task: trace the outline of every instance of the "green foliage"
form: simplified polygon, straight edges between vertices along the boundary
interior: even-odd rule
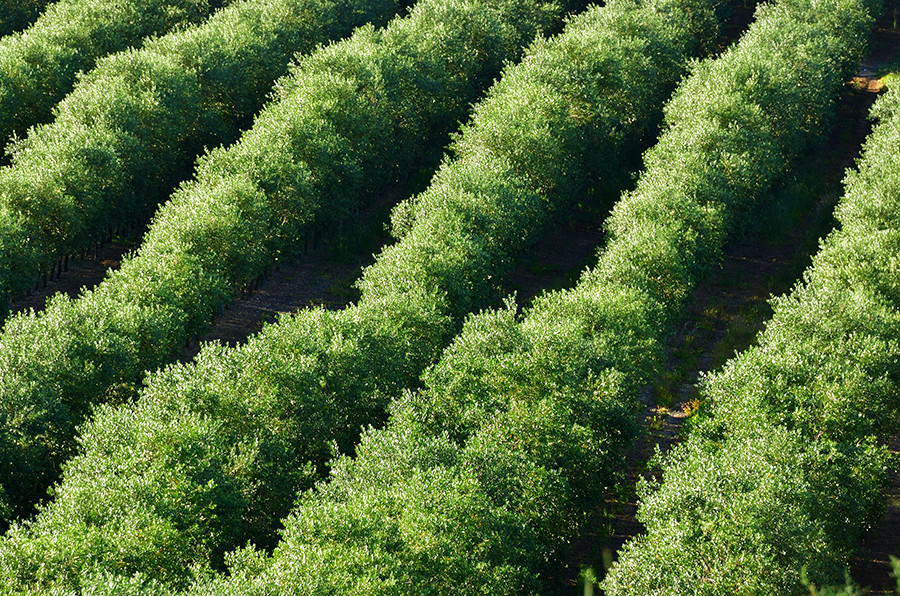
[[[879,516],[886,470],[897,463],[878,443],[896,430],[900,376],[899,316],[900,286],[897,265],[899,174],[894,157],[900,135],[900,101],[893,90],[877,102],[872,112],[880,121],[868,139],[857,169],[846,176],[846,194],[837,211],[841,227],[826,239],[800,284],[789,295],[774,301],[775,314],[754,347],[731,361],[723,371],[706,378],[703,389],[713,414],[665,464],[663,483],[646,487],[639,515],[649,531],[626,548],[606,585],[614,594],[808,594],[812,586],[840,585],[860,536]],[[825,594],[857,594],[857,590],[847,581],[844,587],[814,592]]]
[[[510,511],[496,506],[473,471],[465,469],[465,455],[445,440],[424,438],[421,433],[399,428],[396,433],[381,433],[365,438],[359,450],[366,455],[360,464],[344,461],[334,472],[342,481],[325,491],[334,498],[302,497],[298,512],[289,519],[278,561],[262,581],[247,590],[251,593],[279,593],[293,585],[308,593],[330,593],[360,590],[366,593],[424,593],[429,590],[469,593],[511,594],[535,590],[534,578],[523,563],[541,559],[527,531],[523,531]],[[482,562],[485,558],[510,561],[502,569],[485,567]]]
[[[751,34],[732,54],[699,69],[672,103],[667,122],[670,129],[647,159],[648,169],[635,191],[616,207],[609,243],[597,266],[574,290],[544,295],[519,318],[511,307],[471,317],[441,361],[424,376],[426,388],[394,402],[386,430],[367,433],[354,459],[340,458],[328,483],[302,499],[286,524],[284,539],[267,564],[247,551],[234,566],[232,584],[217,579],[197,592],[277,593],[290,587],[303,593],[452,591],[474,593],[541,591],[553,557],[613,481],[623,453],[637,429],[638,389],[652,376],[659,337],[680,311],[682,300],[757,200],[777,183],[819,134],[805,128],[811,121],[826,125],[831,98],[838,93],[843,75],[834,72],[837,56],[849,50],[843,33],[866,27],[848,12],[848,23],[840,27],[814,19],[808,5],[791,4],[798,17],[781,16],[794,27],[813,29],[807,35],[786,35],[766,17],[759,26],[776,39]],[[867,458],[880,451],[865,444],[850,450],[838,445],[798,461],[762,440],[758,458],[794,470],[807,465],[824,484],[843,484],[847,495],[876,486],[883,460]],[[780,104],[754,85],[759,77],[741,77],[726,85],[729,70],[750,60],[761,69],[797,53],[797,39],[825,48],[816,60],[804,55],[795,66],[811,87],[825,86],[820,92],[795,91],[807,118],[784,119]],[[788,493],[801,506],[810,501],[825,509],[824,493],[809,495],[801,485],[752,484],[761,490],[742,501],[744,521]],[[801,535],[810,541],[831,530],[827,521],[794,526],[791,518],[760,518],[760,533],[770,526],[782,532],[785,546]],[[490,508],[468,523],[460,520],[474,491],[521,533],[513,541]],[[398,214],[395,230],[407,241],[428,212],[419,201]],[[406,532],[405,511],[384,506],[406,500],[417,520],[442,519],[441,532]],[[422,486],[436,510],[421,511],[406,487],[424,477],[443,488],[438,497]],[[690,167],[680,172],[661,157],[677,146],[691,148]],[[748,115],[732,110],[752,94],[760,95]],[[448,486],[445,477],[474,477],[476,485]],[[465,581],[444,579],[458,569],[473,569]],[[708,578],[697,575],[683,584],[694,590]],[[722,102],[688,94],[705,88]],[[626,581],[640,594],[651,582]],[[639,570],[651,576],[659,566],[643,566]],[[390,530],[383,534],[374,520],[381,520]],[[710,142],[691,143],[706,133]],[[818,39],[827,32],[829,44]]]
[[[865,596],[867,592],[861,589],[853,583],[849,575],[849,572],[845,573],[845,583],[841,586],[836,586],[818,587],[814,584],[810,583],[804,571],[801,575],[801,580],[804,584],[804,586],[809,588],[809,592],[810,596]]]
[[[366,433],[355,457],[337,460],[329,482],[303,498],[286,525],[285,538],[268,564],[244,550],[231,569],[233,579],[202,583],[196,593],[279,593],[290,588],[304,593],[452,591],[466,593],[539,592],[552,554],[565,543],[591,506],[613,482],[627,439],[637,433],[633,396],[651,372],[658,330],[641,290],[610,284],[586,284],[575,291],[547,295],[519,321],[513,307],[472,317],[439,364],[424,375],[427,390],[407,393],[392,405],[392,416],[386,430]],[[455,168],[470,168],[464,152],[437,175],[434,186],[395,217],[395,231],[403,238],[393,249],[399,251],[443,204],[453,197],[441,187]],[[413,275],[376,278],[370,273],[385,265],[381,259],[363,280],[363,303],[378,279],[381,293],[426,276],[412,267]],[[631,16],[623,5],[610,4],[589,14],[606,12],[611,21],[626,24]],[[659,10],[655,34],[672,22],[660,7],[649,4],[643,18]],[[485,500],[485,508],[474,518],[469,507],[474,494]],[[455,247],[460,240],[445,233],[443,243]],[[452,257],[464,263],[465,251],[450,249]],[[446,477],[476,480],[448,485]],[[421,493],[429,498],[428,510],[419,507]],[[457,146],[464,146],[472,130],[467,128]],[[422,527],[437,523],[440,533]],[[450,221],[462,229],[458,216]],[[684,8],[666,4],[674,12]]]
[[[670,10],[665,2],[658,8],[672,20],[663,32],[654,19],[648,20],[641,3],[621,2],[606,11],[590,11],[571,20],[565,36],[539,42],[521,66],[506,73],[485,102],[476,107],[473,121],[450,149],[454,155],[451,167],[441,168],[427,192],[399,206],[393,216],[393,232],[404,241],[386,249],[360,282],[363,291],[380,292],[425,283],[424,279],[440,280],[436,291],[447,295],[455,317],[459,319],[491,300],[498,301],[494,284],[477,281],[496,279],[526,240],[540,237],[546,221],[588,191],[597,179],[608,180],[624,168],[658,120],[658,107],[683,71],[684,56],[698,53],[703,37],[681,37],[678,32],[716,30],[712,10]],[[629,154],[616,149],[629,147]]]
[[[770,188],[808,144],[829,104],[813,93],[805,118],[782,119],[778,101],[762,101],[745,116],[734,111],[739,89],[754,91],[759,76],[747,76],[723,104],[678,111],[676,98],[662,148],[704,137],[704,153],[686,159],[698,171],[671,175],[671,164],[648,154],[648,180],[618,208],[600,264],[574,291],[548,294],[520,319],[511,310],[472,317],[443,361],[426,376],[427,388],[396,403],[387,430],[366,433],[356,458],[338,458],[330,483],[302,498],[272,559],[249,547],[226,557],[232,577],[201,579],[197,593],[368,592],[431,592],[496,593],[538,591],[551,557],[614,478],[612,471],[635,426],[634,395],[652,371],[660,322],[672,321],[684,296],[762,190]],[[501,186],[469,163],[498,163],[527,198],[568,184],[552,175],[555,153],[520,131],[494,162],[490,140],[467,149],[468,129],[436,181],[454,182],[398,211],[396,230],[410,246],[428,226],[448,250],[384,257],[365,275],[361,305],[335,315],[311,310],[274,327],[239,351],[207,346],[194,366],[171,368],[153,377],[137,405],[103,409],[85,428],[83,454],[69,463],[56,500],[29,524],[17,525],[0,551],[1,568],[19,575],[8,584],[48,586],[55,580],[33,562],[39,551],[67,566],[58,577],[69,589],[155,591],[159,586],[139,575],[127,581],[108,574],[142,572],[163,581],[188,582],[191,564],[200,576],[227,550],[251,537],[266,547],[294,490],[310,483],[303,462],[321,464],[330,440],[346,450],[360,424],[383,415],[384,402],[429,362],[464,310],[490,295],[481,265],[498,254],[483,234],[495,234],[513,209],[473,209],[474,196],[517,196]],[[161,213],[146,245],[121,275],[174,281],[146,302],[159,312],[176,303],[168,330],[190,328],[231,290],[232,278],[246,275],[306,228],[295,214],[283,236],[264,220],[275,205],[272,222],[296,212],[298,200],[333,196],[337,210],[353,204],[331,181],[364,180],[363,167],[347,151],[377,148],[384,139],[351,135],[395,129],[365,118],[367,105],[345,87],[346,80],[376,105],[392,89],[365,42],[381,35],[369,28],[347,43],[354,56],[326,51],[316,57],[336,68],[334,95],[322,94],[311,123],[271,137],[272,146],[301,155],[301,166],[292,169],[248,140],[204,159],[199,176]],[[867,509],[866,499],[823,520],[817,517],[827,492],[804,491],[807,486],[845,486],[843,495],[864,494],[879,482],[878,449],[830,443],[808,452],[776,449],[763,437],[749,462],[766,462],[762,472],[795,472],[794,492],[759,477],[759,491],[738,502],[741,520],[762,503],[775,513],[755,526],[759,534],[770,530],[793,549],[797,527],[816,545],[844,515]],[[696,32],[672,28],[672,15],[693,14],[673,1],[670,14],[648,3],[649,37],[692,39]],[[809,50],[796,69],[811,86],[841,83],[827,72],[835,64]],[[841,56],[847,49],[824,27],[821,36],[791,36]],[[762,68],[786,57],[756,54],[778,44],[748,42],[746,53]],[[747,485],[714,469],[710,483],[735,492]],[[548,170],[515,160],[520,143],[527,144]],[[414,110],[395,125],[410,136],[423,127]],[[246,234],[243,260],[227,241],[234,229]],[[798,444],[799,427],[771,433],[784,445]],[[302,84],[281,85],[281,107],[300,95]],[[773,505],[788,496],[798,517],[779,516]],[[728,72],[709,68],[709,76],[721,90]],[[723,440],[712,427],[707,437],[714,456]],[[593,10],[622,17],[624,2]],[[780,586],[777,571],[766,570],[759,579]],[[211,224],[202,228],[184,215],[194,211]],[[478,121],[471,128],[499,126],[505,119]],[[110,508],[90,505],[100,495],[114,503]],[[122,285],[127,296],[141,293],[138,285]],[[777,560],[762,537],[754,544]],[[537,199],[521,202],[534,213],[541,204]],[[446,231],[471,230],[468,237],[449,237]],[[849,427],[847,417],[835,416],[835,428]],[[429,217],[451,204],[447,219]],[[148,548],[134,534],[149,531]],[[321,194],[292,193],[286,189],[312,189]],[[716,508],[728,506],[707,490]],[[685,511],[698,499],[688,493]],[[351,77],[361,63],[365,76]]]
[[[891,556],[891,562],[893,569],[893,574],[897,581],[897,593],[900,594],[900,559]]]
[[[221,6],[228,4],[228,0],[129,0],[125,2],[114,0],[61,0],[49,5],[40,17],[24,31],[7,36],[0,40],[0,136],[4,143],[12,136],[24,134],[29,127],[48,120],[53,106],[65,96],[75,82],[78,72],[90,70],[99,58],[140,44],[146,37],[162,34],[189,23],[197,23]],[[41,3],[28,1],[17,5],[21,11],[30,8],[33,14]],[[10,21],[3,20],[3,27],[23,25],[13,13]]]
[[[325,41],[346,35],[355,26],[373,20],[382,23],[406,4],[402,1],[383,0],[358,7],[350,0],[241,0],[216,13],[207,22],[148,41],[143,48],[111,55],[81,77],[74,90],[56,108],[54,122],[30,130],[29,136],[11,146],[12,166],[0,170],[2,216],[0,244],[24,247],[28,258],[11,257],[3,261],[4,277],[0,294],[26,292],[37,274],[47,270],[63,255],[77,253],[103,238],[114,226],[137,222],[189,174],[196,155],[206,147],[233,141],[260,108],[275,79],[284,74],[294,53],[310,50]]]
[[[724,591],[742,594],[803,594],[800,574],[803,567],[818,581],[839,582],[853,536],[835,544],[832,524],[838,520],[859,519],[859,512],[845,507],[848,498],[877,491],[886,462],[875,446],[849,446],[821,443],[812,445],[804,435],[775,426],[742,429],[739,435],[691,440],[665,460],[662,485],[650,483],[642,486],[639,518],[648,532],[625,546],[605,586],[645,594],[720,594]]]
[[[483,250],[455,254],[453,266],[419,273],[413,278],[384,273],[384,255],[367,276],[360,305],[337,314],[311,310],[286,319],[236,351],[207,346],[191,367],[175,367],[152,377],[137,405],[101,409],[82,437],[83,453],[67,465],[56,499],[33,522],[16,527],[14,539],[0,553],[9,586],[48,585],[53,580],[30,567],[27,553],[47,548],[66,566],[59,580],[87,590],[101,559],[100,569],[184,583],[190,564],[216,566],[221,553],[249,539],[270,546],[289,494],[308,485],[304,462],[324,470],[332,442],[348,453],[361,425],[383,419],[386,400],[414,382],[459,324],[459,304],[472,299],[436,290],[452,274],[455,287],[475,286],[480,297],[492,288],[478,274],[492,261],[502,265],[549,224],[556,209],[577,199],[574,189],[588,188],[597,171],[652,129],[661,100],[681,74],[686,52],[697,51],[695,26],[710,29],[711,12],[698,12],[695,25],[677,2],[645,6],[623,1],[572,20],[565,36],[537,44],[521,67],[510,67],[503,77],[520,83],[496,88],[459,139],[458,159],[448,161],[429,192],[448,200],[420,199],[401,246],[422,234],[419,229],[462,219],[463,241],[483,243]],[[129,341],[163,330],[140,348],[145,359],[193,316],[227,296],[227,278],[239,280],[275,247],[287,246],[306,230],[311,209],[352,204],[360,180],[391,176],[387,153],[410,161],[431,119],[452,122],[445,112],[428,113],[417,104],[442,105],[472,84],[471,47],[500,48],[499,55],[526,41],[554,7],[454,2],[424,4],[383,32],[368,29],[297,64],[295,81],[279,85],[279,102],[265,111],[240,143],[203,159],[197,181],[185,186],[161,212],[140,253],[107,283],[72,306],[97,315],[96,298],[126,304],[147,286],[160,289],[145,300],[148,327]],[[542,469],[552,461],[595,463],[603,442],[588,430],[608,418],[582,417],[587,408],[558,395],[540,399],[510,409],[507,420],[488,426],[455,466],[436,476],[452,486],[471,486],[460,495],[429,486],[430,470],[408,482],[409,500],[434,513],[430,517],[413,512],[401,525],[405,536],[423,536],[417,551],[407,559],[420,587],[427,577],[471,590],[513,591],[533,584],[547,548],[524,542],[519,518],[498,500],[513,487],[526,488],[514,509],[544,516],[541,527],[558,532],[576,523],[567,512],[575,498],[595,493],[595,479],[578,478],[571,498],[544,512],[542,495],[570,480]],[[150,490],[157,469],[142,462],[163,440],[166,453],[187,453],[201,465],[175,464],[183,473],[170,494],[165,486]],[[164,528],[180,549],[159,561],[151,548],[114,538],[119,527]],[[543,151],[523,155],[494,127],[506,125],[513,135],[534,109],[555,127],[541,123]],[[221,438],[198,440],[202,453],[170,436],[154,438],[173,416],[183,415],[205,429],[217,424]],[[135,517],[114,505],[112,522],[78,512],[76,494],[101,494],[112,502],[136,502]],[[250,549],[228,558],[235,573],[249,578],[265,565]],[[217,503],[196,534],[192,529],[195,490]],[[619,377],[600,372],[583,395],[616,395]],[[353,580],[375,592],[398,585],[375,569]],[[441,512],[449,506],[471,534],[463,541],[452,538]],[[569,419],[578,422],[584,447],[559,441]],[[450,47],[428,55],[409,45],[416,38],[433,48],[438,30]],[[507,451],[517,436],[534,427],[541,429],[520,453]],[[430,254],[440,257],[458,240],[436,233]],[[505,183],[492,176],[494,156],[504,164],[502,172],[522,172]],[[531,352],[548,362],[548,337],[535,341]],[[380,537],[390,534],[378,510],[369,520]],[[590,300],[576,300],[559,308],[595,312]],[[657,88],[627,65],[632,61],[653,73]],[[320,564],[339,571],[348,559],[328,556]],[[478,519],[487,516],[496,539],[484,539]],[[126,568],[102,553],[129,553]],[[618,78],[597,76],[613,64],[621,64]],[[118,431],[115,420],[129,420],[139,431]],[[383,512],[396,510],[403,500],[382,500]],[[592,115],[613,108],[625,111],[605,120]],[[562,445],[560,454],[543,447],[540,438]],[[486,55],[477,59],[493,68],[502,60]],[[422,255],[406,248],[407,259],[421,264]],[[165,275],[166,281],[145,285],[134,282]],[[119,489],[108,481],[129,469]],[[512,101],[527,86],[528,104]],[[474,484],[470,467],[490,481]],[[95,541],[65,538],[68,534],[97,536]],[[406,271],[425,268],[395,259]],[[577,325],[569,331],[574,341],[585,332]],[[414,36],[416,18],[427,24]],[[543,453],[537,464],[523,455]],[[321,513],[303,523],[322,524]],[[561,169],[549,155],[574,169]],[[235,466],[236,451],[247,464]],[[377,106],[392,113],[385,121]]]
[[[96,418],[82,429],[81,454],[67,464],[54,501],[32,522],[16,526],[2,555],[5,585],[79,588],[88,571],[105,571],[177,583],[187,581],[190,567],[209,570],[221,566],[222,553],[251,539],[260,546],[274,545],[277,525],[314,469],[322,473],[334,445],[350,451],[363,424],[383,417],[386,397],[413,383],[449,332],[446,317],[428,292],[369,297],[362,306],[337,313],[310,310],[268,331],[237,352],[208,345],[192,367],[173,367],[151,378],[137,403],[98,409]],[[201,161],[196,180],[183,186],[159,213],[140,250],[103,284],[77,301],[60,301],[39,317],[14,317],[6,326],[38,332],[41,322],[58,315],[74,323],[82,312],[116,327],[82,336],[84,348],[104,342],[122,343],[121,361],[111,366],[89,356],[76,362],[104,388],[107,374],[117,374],[116,382],[177,352],[186,334],[195,334],[235,288],[302,237],[314,221],[332,218],[418,162],[416,148],[440,138],[489,79],[559,12],[554,5],[498,2],[424,2],[383,30],[365,26],[348,39],[299,60],[291,77],[279,86],[276,100],[257,117],[254,127],[232,148],[215,150]],[[37,416],[47,432],[29,439],[40,446],[52,439],[71,442],[73,415],[61,422]],[[72,402],[86,408],[98,400],[81,389],[76,393],[57,392],[57,409]],[[28,554],[47,548],[58,570],[51,578]],[[89,495],[111,503],[108,518],[80,505]],[[490,53],[472,55],[471,47],[492,49]],[[177,474],[163,483],[167,469]],[[168,428],[185,428],[181,436]]]
[[[273,80],[285,71],[293,53],[350,31],[354,19],[386,21],[400,6],[393,2],[368,3],[357,11],[352,3],[314,0],[245,0],[221,10],[204,25],[158,38],[142,49],[110,56],[89,73],[57,109],[57,121],[39,128],[15,147],[13,167],[0,170],[0,198],[7,206],[0,208],[0,255],[10,267],[0,267],[5,289],[26,287],[39,266],[104,234],[113,224],[132,220],[173,188],[204,143],[231,139],[262,102]],[[232,183],[227,194],[219,192],[221,179],[200,190],[212,200],[205,210],[190,205],[188,219],[167,232],[150,234],[142,258],[131,261],[96,291],[86,292],[80,300],[57,299],[39,316],[26,313],[8,320],[0,346],[0,369],[3,373],[0,451],[4,458],[2,483],[12,498],[14,517],[23,516],[41,499],[73,447],[74,427],[116,386],[137,384],[143,371],[163,365],[233,295],[231,280],[253,278],[248,266],[228,263],[220,246],[259,232],[240,220],[241,209],[267,210],[255,187]],[[198,260],[183,249],[198,243],[211,248],[232,278],[197,270]],[[243,244],[250,263],[258,266],[261,258]],[[182,217],[185,202],[168,210],[169,216]],[[197,219],[210,219],[207,230],[197,226]]]
[[[55,490],[55,500],[31,522],[13,527],[0,551],[5,586],[64,586],[82,590],[85,574],[92,569],[128,576],[140,571],[146,579],[177,584],[190,578],[189,569],[221,566],[223,552],[245,543],[250,536],[260,546],[272,548],[277,538],[275,523],[289,511],[299,488],[310,487],[315,467],[307,462],[326,462],[333,442],[348,450],[354,443],[366,405],[345,398],[394,375],[395,383],[380,390],[395,393],[410,375],[401,373],[408,364],[382,356],[401,352],[395,344],[410,341],[410,333],[398,325],[392,315],[403,314],[406,322],[414,317],[400,305],[389,305],[380,319],[316,310],[286,336],[269,337],[266,332],[237,351],[207,344],[192,366],[176,365],[152,376],[139,401],[132,405],[100,408],[91,422],[82,427],[79,455],[65,463],[64,481]],[[358,350],[370,355],[366,361],[343,363],[341,352]],[[366,345],[354,345],[350,334],[368,337]],[[333,346],[328,353],[315,354],[315,346]],[[353,325],[375,327],[366,333],[353,330]]]
[[[303,84],[282,83],[280,99],[259,116],[255,127],[233,148],[214,151],[200,163],[198,181],[185,185],[159,214],[140,252],[95,291],[74,302],[60,302],[44,315],[10,321],[8,345],[31,342],[45,332],[42,320],[69,321],[70,331],[84,343],[67,348],[77,359],[57,367],[54,359],[33,358],[22,352],[7,352],[5,365],[12,378],[3,388],[17,395],[15,403],[60,402],[46,410],[22,406],[34,416],[34,434],[26,432],[19,442],[53,443],[53,449],[39,449],[49,470],[20,480],[9,477],[8,486],[22,482],[20,514],[37,498],[69,451],[73,429],[89,405],[102,399],[110,386],[137,382],[142,370],[153,368],[172,358],[189,337],[195,337],[221,305],[233,297],[234,288],[253,278],[282,251],[289,251],[315,224],[347,213],[367,188],[371,193],[412,165],[425,134],[432,139],[464,113],[468,101],[477,90],[473,81],[487,82],[503,62],[501,54],[471,58],[470,46],[490,47],[487,38],[503,53],[512,53],[534,35],[534,22],[549,21],[548,10],[539,5],[530,13],[517,9],[521,32],[504,23],[502,11],[479,11],[465,4],[440,8],[465,24],[454,38],[446,31],[444,50],[426,55],[414,49],[416,42],[432,48],[438,8],[425,6],[415,14],[425,22],[417,38],[402,20],[387,33],[364,29],[352,38],[299,61],[294,77]],[[78,385],[66,386],[69,374],[54,375],[70,367],[79,370]],[[78,321],[103,319],[94,333]],[[456,116],[435,109],[453,102]],[[66,415],[42,417],[60,408]],[[31,459],[14,455],[10,461]],[[44,378],[39,386],[29,379]],[[453,60],[457,70],[446,67]],[[11,450],[28,451],[24,445]]]

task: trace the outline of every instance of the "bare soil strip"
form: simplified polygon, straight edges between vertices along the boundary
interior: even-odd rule
[[[900,470],[895,469],[889,473],[889,485],[884,494],[886,508],[882,517],[869,532],[851,569],[851,578],[860,585],[868,587],[868,594],[896,594],[897,580],[892,575],[891,557],[900,558]],[[900,457],[900,435],[895,435],[888,444],[888,448],[898,457]]]
[[[356,295],[351,284],[360,276],[362,268],[374,260],[369,257],[358,256],[348,263],[331,259],[324,255],[313,254],[296,263],[281,268],[259,285],[258,289],[246,298],[233,303],[215,320],[212,328],[199,340],[191,342],[181,353],[180,359],[183,363],[192,360],[199,351],[201,342],[218,341],[227,345],[234,346],[244,343],[249,336],[259,331],[264,324],[275,322],[279,314],[292,313],[307,307],[320,306],[329,309],[339,309],[348,305]]]
[[[418,181],[414,183],[405,182],[402,187],[387,189],[354,220],[346,224],[342,234],[332,234],[315,248],[276,269],[261,281],[253,293],[226,306],[225,311],[214,319],[211,327],[203,337],[189,343],[178,357],[181,362],[190,361],[199,351],[201,343],[215,341],[234,347],[243,343],[265,325],[276,321],[279,315],[293,313],[308,307],[321,307],[333,310],[344,308],[359,297],[354,285],[364,267],[373,263],[377,253],[388,239],[385,229],[392,207],[410,194],[410,188],[419,185]]]
[[[63,293],[73,298],[79,296],[83,288],[91,288],[103,281],[108,271],[118,269],[125,254],[134,249],[140,239],[140,235],[136,233],[123,238],[117,238],[89,253],[83,258],[70,257],[68,271],[63,271],[57,279],[47,281],[46,285],[13,302],[11,312],[15,313],[29,309],[40,312],[45,308],[47,299],[58,293]]]
[[[577,207],[569,212],[562,223],[556,226],[524,254],[518,266],[507,276],[503,293],[516,293],[516,301],[520,308],[526,306],[540,293],[556,289],[574,286],[581,272],[586,268],[596,262],[596,252],[604,237],[602,223],[606,214]]]

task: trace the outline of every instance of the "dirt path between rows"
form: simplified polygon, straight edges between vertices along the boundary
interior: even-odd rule
[[[885,512],[866,536],[851,570],[851,576],[859,585],[868,587],[868,594],[894,594],[898,585],[897,580],[892,575],[891,557],[900,558],[900,470],[894,469],[889,473],[888,486],[884,494]],[[887,442],[887,446],[896,456],[900,457],[900,435],[895,435]]]
[[[299,261],[281,268],[259,285],[258,289],[244,299],[236,301],[227,307],[224,313],[216,318],[210,330],[202,337],[190,343],[182,352],[179,359],[183,362],[190,361],[199,351],[201,343],[215,341],[231,346],[242,344],[265,324],[275,322],[280,314],[296,312],[306,307],[317,306],[335,310],[346,307],[355,296],[352,284],[359,276],[363,268],[374,260],[369,256],[358,255],[350,259],[334,259],[325,253],[308,255]]]
[[[890,560],[891,557],[900,557],[900,470],[894,469],[889,474],[887,487],[883,496],[885,507],[884,513],[865,537],[858,554],[851,568],[851,576],[856,583],[867,588],[869,594],[895,594],[898,586]],[[881,91],[882,85],[878,78],[889,66],[892,71],[900,67],[900,2],[892,0],[886,8],[884,17],[877,28],[873,40],[872,51],[861,66],[859,76],[853,80],[857,86],[872,92]],[[897,433],[886,441],[887,448],[900,457],[900,428]]]
[[[92,288],[101,282],[109,271],[118,269],[125,254],[136,247],[140,239],[140,234],[136,233],[124,238],[117,238],[89,253],[83,258],[70,258],[68,270],[64,272],[55,280],[48,280],[46,285],[13,302],[11,312],[15,313],[26,310],[42,311],[48,298],[58,293],[63,293],[73,298],[77,297],[85,287]]]

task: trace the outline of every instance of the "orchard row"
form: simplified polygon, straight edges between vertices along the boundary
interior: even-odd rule
[[[547,591],[559,553],[607,491],[620,482],[624,453],[639,432],[640,390],[655,376],[664,338],[682,318],[684,303],[731,239],[829,129],[837,92],[860,58],[879,5],[876,0],[781,0],[762,6],[738,45],[695,65],[666,106],[663,136],[645,156],[637,187],[614,206],[598,264],[571,290],[545,294],[520,316],[511,304],[496,310],[498,281],[564,210],[587,197],[604,197],[655,131],[664,101],[686,71],[688,59],[714,49],[728,4],[704,0],[618,0],[571,18],[558,36],[562,16],[584,5],[502,0],[422,0],[405,16],[300,57],[240,141],[208,153],[158,214],[140,249],[101,285],[76,300],[56,298],[43,313],[13,316],[0,336],[0,469],[12,527],[0,543],[0,583],[8,591],[235,594],[447,591],[496,594]],[[760,346],[707,383],[714,414],[671,459],[662,486],[645,492],[649,534],[629,547],[605,584],[610,593],[802,593],[800,566],[817,582],[839,580],[852,539],[874,509],[886,459],[872,437],[889,430],[897,333],[892,333],[890,187],[874,202],[864,180],[893,178],[883,123],[848,191],[843,231],[832,236],[797,298],[784,299]],[[198,65],[161,67],[164,40],[193,35],[249,1],[226,7],[208,22],[103,61],[57,109],[57,119],[19,144],[7,174],[30,182],[39,168],[23,166],[32,147],[78,146],[74,129],[95,131],[111,151],[64,167],[93,173],[57,193],[72,215],[57,226],[21,213],[6,226],[11,238],[65,237],[71,228],[101,229],[124,203],[135,214],[150,204],[103,202],[113,154],[158,196],[178,181],[160,160],[183,164],[205,143],[234,138],[296,46],[342,35],[336,7],[319,5],[323,26],[278,48],[239,18],[249,52],[229,54],[233,72],[258,72],[270,51],[281,57],[240,114],[231,112],[228,76],[213,85]],[[307,310],[280,320],[237,350],[207,344],[193,364],[168,366],[135,389],[144,372],[169,363],[243,284],[291,252],[313,230],[330,230],[394,181],[422,168],[500,71],[425,192],[404,202],[393,213],[394,243],[363,273],[359,303],[341,311]],[[135,55],[150,74],[130,77],[129,100],[111,104],[98,72],[128,80],[115,66]],[[142,140],[129,110],[148,109],[143,120],[160,124]],[[31,521],[20,520],[56,479],[52,498]],[[402,7],[386,4],[377,16],[347,9],[362,20],[383,19]],[[758,570],[729,564],[750,553],[760,561]],[[172,89],[163,105],[146,98],[160,88]],[[47,253],[56,257],[72,247],[65,238]],[[843,503],[828,512],[825,498]]]

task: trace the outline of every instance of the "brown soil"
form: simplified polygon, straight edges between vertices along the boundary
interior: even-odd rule
[[[290,313],[312,306],[322,306],[329,309],[338,309],[348,306],[355,294],[351,285],[360,275],[362,268],[374,261],[372,257],[357,256],[349,262],[342,260],[336,261],[327,256],[327,250],[321,253],[309,255],[301,261],[281,268],[260,284],[257,290],[243,300],[239,300],[228,306],[223,314],[216,318],[211,329],[201,338],[191,342],[182,352],[179,359],[183,362],[190,361],[199,351],[201,342],[217,341],[232,346],[241,344],[251,335],[259,331],[264,324],[274,322],[280,313]]]
[[[894,594],[898,586],[897,579],[892,576],[891,557],[900,558],[900,470],[895,469],[889,472],[888,486],[885,492],[885,512],[866,536],[851,569],[851,576],[860,585],[868,587],[868,594]],[[900,457],[900,435],[894,435],[886,445],[896,456]]]
[[[47,299],[53,295],[61,292],[73,298],[77,297],[85,287],[92,288],[104,279],[108,271],[118,269],[124,256],[129,250],[133,250],[139,239],[138,234],[124,239],[117,239],[104,245],[84,258],[70,258],[67,272],[63,271],[56,280],[48,280],[46,285],[13,302],[11,311],[14,313],[29,309],[37,311],[43,310]]]
[[[576,207],[561,224],[555,226],[537,243],[523,254],[521,264],[509,274],[504,285],[506,292],[516,292],[516,303],[521,307],[528,304],[540,293],[563,287],[572,287],[582,270],[596,262],[597,250],[603,240],[602,224],[605,214]]]

